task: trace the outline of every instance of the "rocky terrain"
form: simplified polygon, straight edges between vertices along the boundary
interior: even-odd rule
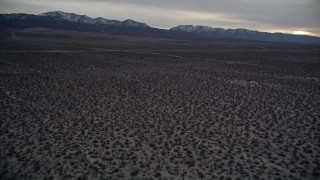
[[[320,150],[319,146],[320,104],[320,52],[318,47],[305,47],[300,45],[240,43],[228,43],[158,39],[143,39],[127,37],[116,38],[108,36],[97,38],[89,34],[67,38],[45,34],[35,36],[26,31],[20,34],[14,33],[1,36],[0,57],[0,179],[320,179]]]

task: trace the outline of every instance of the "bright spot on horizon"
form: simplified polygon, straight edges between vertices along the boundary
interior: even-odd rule
[[[296,35],[308,35],[311,33],[304,31],[293,31],[293,34]]]

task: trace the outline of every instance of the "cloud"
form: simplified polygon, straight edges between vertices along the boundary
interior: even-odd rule
[[[0,3],[0,11],[3,13],[22,12],[38,14],[47,11],[59,10],[84,14],[94,17],[102,16],[106,18],[122,20],[129,18],[145,22],[156,27],[167,28],[181,24],[208,25],[208,26],[228,28],[243,28],[272,31],[277,29],[281,29],[287,31],[308,30],[316,34],[320,34],[320,0],[223,0],[135,0],[57,0],[53,1],[45,0],[2,0]]]

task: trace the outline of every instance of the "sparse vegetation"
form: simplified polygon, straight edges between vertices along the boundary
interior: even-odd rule
[[[168,179],[277,179],[319,179],[319,167],[320,151],[318,145],[320,120],[320,68],[319,51],[313,51],[306,48],[286,45],[271,45],[275,51],[245,51],[253,45],[207,42],[169,41],[165,39],[142,41],[115,40],[111,38],[84,40],[43,37],[30,37],[26,35],[23,40],[2,39],[0,49],[0,153],[0,179],[41,179],[45,178],[108,179],[141,179],[145,178]],[[107,51],[120,48],[122,51]]]

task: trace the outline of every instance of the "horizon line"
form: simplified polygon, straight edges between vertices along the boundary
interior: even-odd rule
[[[179,26],[183,26],[188,25],[196,27],[198,26],[202,26],[212,28],[220,28],[226,30],[233,30],[242,29],[252,31],[262,32],[274,34],[284,34],[298,36],[304,36],[315,37],[320,38],[320,34],[318,35],[314,35],[316,34],[305,31],[301,30],[301,31],[298,30],[298,31],[285,32],[286,30],[281,31],[277,30],[274,31],[270,30],[254,30],[241,27],[235,28],[217,27],[213,27],[209,25],[203,25],[183,24],[179,24],[172,27],[167,27],[151,26],[147,23],[137,20],[137,23],[138,22],[147,24],[149,27],[154,28],[166,30],[170,30],[172,28]],[[80,14],[73,12],[69,12],[58,10],[53,10],[51,11],[44,12],[37,14],[24,12],[20,12],[4,13],[5,14],[24,14],[35,15],[37,16],[44,13],[53,12],[60,12],[65,13],[74,14],[82,16],[86,16],[91,18],[94,19],[99,18],[103,18],[109,20],[124,21],[128,20],[132,20],[136,21],[136,20],[130,18],[122,20],[112,19],[108,19],[104,17],[99,16],[97,17],[92,17],[88,15],[84,14]],[[306,32],[308,34],[294,34],[294,32]],[[1,11],[0,14],[2,14]]]

